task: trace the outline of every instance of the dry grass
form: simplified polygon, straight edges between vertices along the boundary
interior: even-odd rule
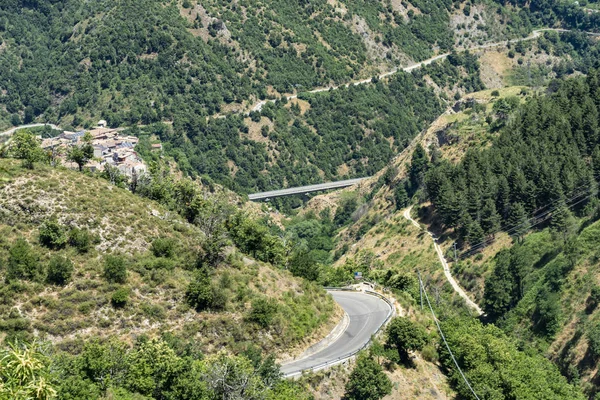
[[[26,238],[40,257],[41,265],[46,265],[53,255],[59,254],[72,260],[75,267],[72,281],[63,287],[25,281],[0,288],[0,319],[6,321],[15,310],[27,322],[30,334],[53,341],[68,349],[83,339],[116,335],[127,342],[141,335],[157,336],[167,331],[199,342],[207,353],[225,348],[235,350],[246,343],[253,342],[281,357],[299,353],[326,335],[339,321],[340,311],[332,300],[323,290],[294,278],[289,272],[256,262],[231,248],[226,260],[215,271],[212,281],[227,298],[224,311],[198,313],[185,303],[185,292],[194,275],[192,267],[203,236],[202,232],[159,204],[136,196],[125,190],[111,186],[107,181],[68,170],[39,166],[33,171],[25,170],[14,160],[0,160],[0,266],[8,259],[8,250],[19,236]],[[89,229],[100,241],[88,253],[80,254],[72,247],[56,251],[39,246],[37,239],[40,222],[55,215],[64,226]],[[103,259],[107,253],[124,253],[128,267],[128,277],[125,286],[130,289],[128,304],[122,308],[112,307],[110,300],[113,292],[121,286],[107,282],[103,276]],[[245,321],[253,300],[261,296],[267,296],[276,302],[280,310],[270,329],[265,330]],[[177,244],[175,255],[168,259],[155,258],[147,249],[156,237],[173,238]],[[4,279],[4,270],[0,268],[0,279]]]

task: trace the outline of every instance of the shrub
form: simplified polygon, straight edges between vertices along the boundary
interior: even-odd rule
[[[20,238],[16,241],[9,251],[9,254],[6,277],[8,281],[15,279],[24,279],[37,280],[41,278],[43,274],[43,269],[39,262],[39,258],[37,254],[25,239]]]
[[[111,304],[116,308],[123,308],[127,304],[129,297],[130,292],[128,288],[124,287],[122,287],[113,292],[113,293],[111,297]]]
[[[52,219],[44,222],[39,230],[39,240],[42,245],[52,249],[58,249],[62,248],[66,245],[67,241],[67,236],[64,227],[58,223],[57,219]]]
[[[175,266],[175,262],[172,260],[161,258],[157,258],[159,259],[155,259],[150,266],[154,269],[160,269],[169,270],[169,271],[173,270]]]
[[[74,269],[73,264],[70,260],[62,256],[56,255],[51,258],[48,265],[47,280],[50,283],[58,285],[63,285],[67,283],[71,278]]]
[[[293,254],[289,261],[288,269],[294,276],[298,276],[304,278],[308,280],[315,281],[319,278],[319,266],[313,258],[310,253],[302,251]]]
[[[167,314],[164,308],[160,305],[142,304],[141,307],[142,311],[147,318],[158,321],[164,320],[167,316]]]
[[[210,280],[206,274],[200,273],[193,282],[190,283],[186,292],[186,300],[190,306],[194,307],[198,312],[209,308],[212,303],[213,295],[212,297],[213,292],[210,284]]]
[[[126,261],[123,256],[112,256],[110,255],[105,258],[104,263],[104,277],[108,282],[117,283],[125,283],[127,279],[127,270]]]
[[[91,247],[92,239],[90,234],[87,229],[81,229],[75,228],[70,231],[69,236],[69,244],[77,249],[79,253],[87,253]]]
[[[391,393],[392,387],[392,383],[385,374],[382,367],[372,358],[364,354],[359,356],[356,365],[351,374],[345,388],[346,392],[344,396],[345,400],[376,400],[380,399],[386,395]]]
[[[277,312],[277,304],[270,300],[265,298],[260,298],[252,302],[252,308],[248,316],[248,320],[256,323],[263,328],[268,328],[271,324]]]
[[[386,348],[395,349],[398,351],[398,355],[401,362],[408,364],[410,364],[409,351],[420,351],[427,343],[427,335],[425,329],[421,326],[404,317],[395,317],[387,327],[387,339],[385,345]]]
[[[227,299],[223,291],[213,285],[209,277],[205,271],[200,271],[194,281],[190,283],[186,292],[186,299],[187,303],[198,311],[201,311],[209,309],[217,310],[218,309],[224,309],[226,305]]]
[[[500,95],[498,90],[494,90],[491,92],[491,96],[498,97]]]
[[[151,250],[155,257],[164,257],[169,258],[174,255],[175,247],[175,240],[171,238],[158,238],[153,241],[151,246]]]

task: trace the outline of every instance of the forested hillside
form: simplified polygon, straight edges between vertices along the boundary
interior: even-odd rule
[[[110,126],[145,125],[141,134],[157,135],[166,145],[166,154],[174,158],[186,174],[206,175],[241,193],[368,175],[378,171],[418,133],[440,113],[447,98],[483,89],[477,57],[468,53],[455,54],[445,61],[408,74],[397,74],[384,82],[314,95],[301,94],[304,90],[364,78],[450,50],[454,45],[467,46],[528,34],[534,13],[489,2],[467,5],[454,2],[316,2],[306,3],[269,1],[261,4],[252,1],[236,3],[155,0],[111,2],[24,2],[16,0],[0,4],[0,86],[2,90],[0,119],[15,124],[42,121],[59,122],[64,128],[88,127],[105,118]],[[259,100],[294,92],[300,93],[300,100],[271,104],[247,118],[237,114],[225,119],[205,119],[211,115],[242,111]],[[572,45],[580,53],[586,53],[587,38]],[[524,51],[528,46],[518,43],[516,51]],[[571,63],[561,68],[569,73]]]
[[[461,240],[474,249],[500,229],[500,220],[504,228],[519,236],[529,228],[524,221],[530,216],[545,217],[549,211],[555,220],[561,209],[576,203],[579,209],[586,208],[589,198],[581,199],[597,186],[600,161],[600,143],[598,131],[598,108],[600,104],[598,72],[592,69],[586,79],[575,79],[556,82],[550,86],[548,95],[531,99],[509,118],[511,108],[516,107],[508,101],[497,102],[494,107],[498,118],[497,125],[508,124],[489,151],[469,151],[457,167],[442,161],[423,165],[422,172],[427,192],[442,222],[448,227],[455,228]]]
[[[519,398],[538,398],[539,393],[508,382],[514,379],[526,379],[528,369],[536,379],[556,380],[558,373],[554,367],[531,360],[512,348],[522,349],[535,359],[550,358],[569,382],[592,399],[598,391],[597,382],[598,226],[599,210],[598,189],[599,139],[598,132],[599,82],[597,69],[590,69],[586,77],[554,80],[540,93],[532,94],[525,87],[473,94],[473,100],[464,102],[457,114],[444,116],[426,133],[375,178],[341,196],[313,200],[308,207],[337,202],[333,218],[339,220],[346,214],[348,229],[342,229],[332,247],[338,260],[334,264],[340,270],[359,270],[368,278],[399,292],[408,304],[420,299],[414,270],[420,269],[430,293],[453,351],[475,391],[484,396],[507,396],[511,393]],[[486,312],[484,326],[456,316],[465,310],[445,279],[430,238],[402,217],[402,209],[413,201],[419,204],[415,217],[436,234],[448,260],[455,260],[451,244],[457,242],[457,262],[452,263],[450,271]],[[440,359],[453,370],[450,376],[458,392],[466,396],[470,391],[454,368],[444,346],[439,345]],[[577,398],[572,388],[561,384],[551,389],[557,398]],[[485,348],[492,349],[505,348],[510,362],[486,352]],[[505,367],[520,377],[509,378],[503,371]],[[483,338],[490,335],[500,339],[494,344]],[[533,373],[533,363],[542,367]]]
[[[379,69],[388,70],[399,64],[405,65],[451,49],[454,44],[452,22],[456,15],[464,15],[457,2],[444,1],[403,3],[382,1],[358,2],[292,2],[270,1],[262,3],[247,1],[237,3],[153,0],[112,2],[104,0],[92,2],[39,0],[34,2],[11,0],[0,4],[0,84],[3,121],[17,124],[39,118],[76,127],[93,123],[103,117],[112,126],[169,121],[183,115],[211,115],[223,110],[240,109],[241,103],[285,92],[298,91],[373,75]],[[478,41],[509,35],[525,35],[529,28],[522,22],[510,25],[514,13],[491,3],[463,13],[476,18],[479,29]],[[489,30],[485,21],[495,21],[495,11],[502,13],[504,22]]]
[[[190,115],[176,122],[172,128],[163,125],[143,130],[148,133],[155,133],[166,143],[165,152],[173,156],[182,170],[190,174],[205,174],[239,192],[250,192],[325,181],[344,177],[367,176],[382,168],[395,153],[401,150],[412,138],[441,112],[442,105],[431,89],[409,74],[400,73],[394,76],[389,82],[357,86],[325,93],[302,96],[304,100],[287,103],[280,101],[265,106],[260,113],[251,113],[250,118],[233,117],[206,122],[200,117]],[[413,104],[420,104],[417,110]]]

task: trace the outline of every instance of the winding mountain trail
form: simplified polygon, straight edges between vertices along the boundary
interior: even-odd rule
[[[443,267],[444,275],[445,273],[446,278],[458,295],[464,299],[467,305],[478,313],[478,315],[483,315],[483,311],[476,303],[471,300],[465,292],[456,281],[451,274],[449,266],[444,256],[441,247],[437,244],[437,239],[430,231],[426,231],[433,241],[435,249],[437,253],[439,259]],[[416,228],[423,229],[417,221],[416,221],[410,216],[411,206],[404,210],[403,215],[405,219],[409,220]]]
[[[456,51],[469,51],[478,50],[508,45],[510,43],[515,43],[521,41],[527,41],[539,38],[544,31],[567,32],[571,30],[556,28],[545,28],[534,30],[530,35],[524,38],[507,40],[503,41],[490,43],[469,47],[457,47]],[[378,79],[382,79],[392,75],[399,71],[410,72],[414,70],[430,64],[438,60],[444,59],[451,54],[448,52],[433,57],[406,67],[400,68],[395,68],[378,76]],[[311,94],[323,92],[331,90],[336,90],[342,87],[348,87],[352,85],[356,86],[372,82],[372,78],[359,80],[350,82],[345,84],[314,89],[306,92]],[[262,107],[268,103],[272,103],[277,100],[262,100],[251,107],[251,111],[261,111]],[[297,99],[298,95],[294,95],[286,96],[287,100]],[[584,32],[591,36],[600,36],[600,33]],[[223,118],[223,115],[219,115],[214,118]]]

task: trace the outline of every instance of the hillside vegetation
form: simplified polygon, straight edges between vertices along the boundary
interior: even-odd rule
[[[475,93],[440,119],[389,166],[371,179],[341,193],[314,198],[303,218],[331,213],[332,219],[346,221],[332,247],[334,271],[362,271],[364,277],[389,287],[414,314],[413,318],[424,323],[424,318],[418,310],[419,292],[415,272],[420,270],[453,351],[475,390],[484,396],[515,396],[519,398],[538,398],[540,392],[519,389],[518,381],[546,379],[559,385],[542,385],[550,398],[579,398],[582,392],[591,398],[597,393],[596,344],[597,269],[598,181],[598,71],[591,68],[586,77],[555,80],[540,94],[523,87]],[[446,282],[430,238],[403,218],[403,209],[412,202],[419,203],[415,217],[437,235],[449,261],[455,257],[451,244],[456,241],[458,262],[452,264],[451,271],[486,312],[483,325],[470,319],[464,306]],[[467,396],[470,391],[459,375],[451,371],[450,379],[458,393]],[[440,344],[438,350],[441,363],[455,371],[444,346]],[[510,362],[486,352],[485,348],[497,350],[504,347]],[[494,345],[485,338],[495,336],[500,341]],[[534,364],[542,369],[529,374]],[[544,361],[544,356],[555,362],[554,366]]]
[[[252,235],[261,235],[258,223],[232,212],[225,194],[205,192],[201,220],[193,223],[155,201],[151,201],[114,186],[102,179],[62,169],[39,165],[33,170],[22,169],[16,161],[0,160],[0,229],[2,233],[0,243],[1,274],[3,278],[0,330],[5,341],[29,340],[35,337],[50,340],[66,351],[79,352],[84,342],[91,338],[117,337],[128,343],[140,337],[159,337],[167,333],[208,353],[221,348],[240,351],[249,343],[276,353],[289,352],[297,345],[303,346],[328,331],[337,321],[338,313],[331,299],[314,285],[299,280],[267,262],[255,261],[227,243],[233,240],[246,252],[266,261],[267,257],[256,248],[262,239],[253,236],[254,245],[244,244]],[[215,230],[221,218],[230,219],[227,225],[230,232]],[[174,183],[175,192],[194,189],[183,182]],[[279,266],[283,260],[271,258],[271,262]],[[137,192],[144,194],[140,185]]]
[[[75,126],[88,125],[103,117],[113,126],[172,120],[186,114],[211,115],[223,110],[239,110],[242,103],[280,93],[306,89],[373,75],[381,67],[387,71],[394,66],[428,58],[436,52],[449,50],[454,43],[451,20],[455,14],[464,14],[458,3],[436,0],[432,2],[356,1],[330,2],[323,0],[308,2],[258,1],[224,2],[216,0],[199,3],[195,0],[127,0],[116,3],[108,0],[90,2],[41,0],[37,1],[9,0],[0,4],[0,87],[5,91],[0,102],[5,106],[1,116],[4,122],[23,120],[28,122],[43,115],[45,119]],[[484,41],[489,34],[503,36],[504,28],[516,14],[490,2],[466,13],[478,16],[469,26],[473,31],[476,23],[485,34],[477,40]],[[529,27],[520,22],[506,28],[507,34],[525,34]],[[494,20],[496,10],[503,15],[504,23],[486,30],[486,20]]]

